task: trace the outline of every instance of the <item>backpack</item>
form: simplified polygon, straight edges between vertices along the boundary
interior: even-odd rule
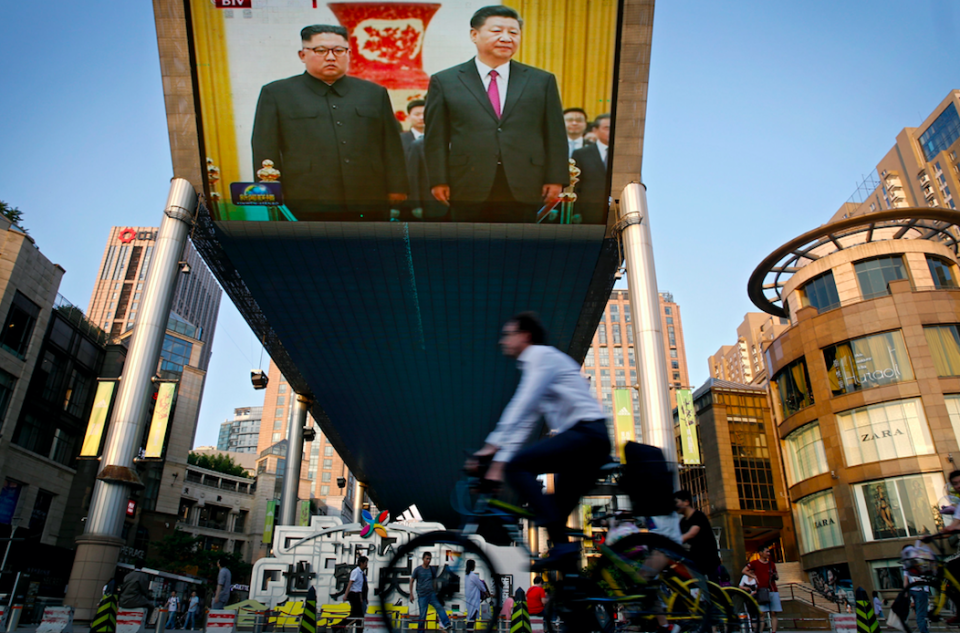
[[[630,497],[634,516],[661,516],[673,513],[675,508],[672,471],[660,448],[629,441],[624,448],[625,464],[619,485]]]

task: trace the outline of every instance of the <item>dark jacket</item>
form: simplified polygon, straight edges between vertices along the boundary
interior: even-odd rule
[[[387,193],[407,193],[407,179],[399,125],[394,115],[387,91],[378,84],[344,75],[331,86],[305,73],[264,85],[258,101],[252,137],[254,173],[260,168],[264,159],[273,160],[280,174],[285,203],[298,219],[323,219],[321,213],[332,212],[369,213],[368,219],[383,219],[388,207]]]
[[[543,184],[569,184],[568,148],[559,92],[554,74],[511,60],[505,105],[500,120],[496,117],[473,59],[465,63],[432,75],[426,99],[426,125],[425,148],[430,186],[450,185],[452,202],[483,202],[489,197],[500,160],[513,196],[519,202],[540,205]]]
[[[580,214],[583,223],[588,224],[603,223],[608,206],[607,181],[608,169],[604,166],[597,144],[589,144],[580,149],[574,151],[572,158],[581,172],[578,182],[575,187],[578,198],[574,206],[574,214]],[[608,150],[608,165],[609,163],[609,148]]]
[[[149,582],[149,578],[143,571],[136,570],[127,574],[120,588],[118,603],[119,607],[124,608],[134,608],[149,607],[153,604],[150,599]]]
[[[437,200],[432,194],[427,174],[427,168],[424,150],[424,138],[422,137],[410,143],[406,151],[407,168],[410,185],[410,196],[407,202],[410,210],[419,208],[423,210],[422,220],[437,220],[447,215],[448,207]]]

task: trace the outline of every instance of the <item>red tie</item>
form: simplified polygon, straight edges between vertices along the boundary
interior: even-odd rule
[[[501,117],[501,109],[500,94],[497,82],[498,72],[492,69],[489,74],[490,78],[490,82],[487,91],[488,97],[498,119]]]

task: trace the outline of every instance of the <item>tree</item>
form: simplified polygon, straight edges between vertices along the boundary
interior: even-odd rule
[[[234,552],[228,553],[217,550],[204,550],[203,546],[206,540],[204,536],[194,536],[178,528],[175,532],[152,544],[151,549],[152,556],[145,561],[146,566],[168,572],[191,575],[206,579],[213,585],[209,590],[207,595],[212,595],[216,582],[218,571],[217,561],[222,557],[227,559],[227,566],[231,571],[233,584],[245,584],[249,582],[252,566],[244,561],[240,555]]]
[[[22,222],[23,216],[22,211],[17,208],[12,206],[5,202],[0,201],[0,214],[1,214],[26,232],[26,229],[23,229]]]
[[[230,475],[248,478],[249,475],[243,467],[235,463],[230,456],[220,453],[212,455],[201,454],[190,452],[188,455],[188,464]]]

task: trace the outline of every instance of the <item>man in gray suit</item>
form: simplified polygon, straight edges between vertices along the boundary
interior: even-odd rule
[[[261,168],[263,159],[272,160],[279,171],[285,204],[299,220],[388,220],[390,207],[397,208],[406,197],[408,186],[399,126],[386,90],[377,84],[346,75],[349,65],[349,43],[347,30],[340,26],[314,25],[301,30],[302,48],[298,54],[306,69],[303,74],[267,84],[261,90],[256,112],[252,137],[254,173]]]
[[[477,49],[477,56],[466,63],[439,72],[431,78],[426,100],[425,152],[432,195],[439,201],[451,206],[452,221],[483,222],[534,222],[537,211],[543,204],[556,198],[569,181],[567,139],[556,78],[550,73],[511,60],[520,45],[522,21],[515,10],[503,5],[480,8],[472,17],[470,35]]]

